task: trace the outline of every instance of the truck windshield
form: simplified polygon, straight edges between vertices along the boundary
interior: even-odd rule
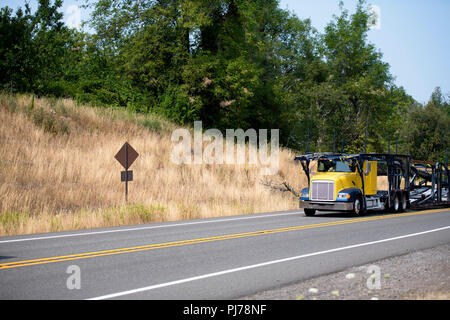
[[[355,171],[355,167],[354,163],[349,163],[337,160],[326,159],[322,159],[318,161],[318,172],[353,172]]]

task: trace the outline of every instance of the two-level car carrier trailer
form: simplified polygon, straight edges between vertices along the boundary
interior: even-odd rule
[[[443,163],[426,161],[412,160],[410,170],[410,199],[411,207],[449,206],[449,176],[448,163],[447,165]]]
[[[299,197],[300,207],[304,209],[305,215],[312,216],[318,211],[348,211],[357,216],[367,211],[380,211],[387,210],[395,212],[403,211],[410,207],[437,205],[442,206],[448,206],[449,172],[447,165],[442,163],[429,163],[412,160],[409,155],[387,154],[372,154],[364,153],[351,155],[338,153],[310,153],[294,158],[300,162],[308,180],[308,187],[301,190]],[[380,190],[377,179],[380,176],[387,176],[387,186]],[[317,170],[316,174],[311,174],[310,165],[311,161],[317,161]]]

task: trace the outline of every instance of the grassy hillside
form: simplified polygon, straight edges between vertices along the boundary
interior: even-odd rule
[[[168,221],[292,209],[298,206],[296,198],[289,192],[278,192],[263,185],[258,166],[220,165],[176,165],[170,161],[170,154],[174,144],[170,139],[172,131],[178,127],[168,121],[153,115],[136,115],[125,110],[98,108],[77,105],[73,100],[37,98],[27,95],[16,95],[0,94],[0,235],[9,235],[125,225],[162,221]],[[126,140],[141,154],[132,167],[134,171],[134,181],[129,184],[129,203],[124,203],[124,184],[120,182],[121,166],[113,157]],[[279,173],[275,176],[268,177],[275,183],[286,181],[295,188],[299,188],[306,183],[299,166],[293,162],[294,153],[283,149],[280,153]]]

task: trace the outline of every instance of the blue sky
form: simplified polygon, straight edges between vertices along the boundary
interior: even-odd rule
[[[391,65],[391,74],[396,78],[396,85],[404,87],[408,94],[412,95],[416,100],[423,103],[427,101],[435,87],[440,86],[443,93],[450,94],[450,43],[449,39],[450,23],[448,16],[450,12],[450,0],[368,0],[368,4],[377,6],[380,11],[380,27],[369,31],[369,39],[383,54],[383,60]],[[292,11],[301,19],[310,18],[313,26],[322,33],[325,27],[332,19],[334,14],[339,15],[339,0],[280,0],[280,7]],[[75,0],[64,0],[62,10],[65,14],[65,19],[68,24],[77,24],[77,11],[71,6],[80,5],[85,1]],[[11,0],[1,0],[1,7],[8,5],[14,9],[25,4],[25,1]],[[344,0],[344,7],[353,13],[358,0]],[[85,11],[80,9],[80,20],[86,19],[89,14]],[[32,9],[36,8],[37,0],[29,0]]]

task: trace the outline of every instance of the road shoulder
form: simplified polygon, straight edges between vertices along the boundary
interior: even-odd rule
[[[450,300],[450,243],[425,250],[416,251],[403,255],[376,261],[370,264],[348,268],[340,272],[322,276],[298,283],[275,289],[265,291],[252,295],[243,297],[240,299],[257,300],[369,300],[398,300],[425,299]]]

